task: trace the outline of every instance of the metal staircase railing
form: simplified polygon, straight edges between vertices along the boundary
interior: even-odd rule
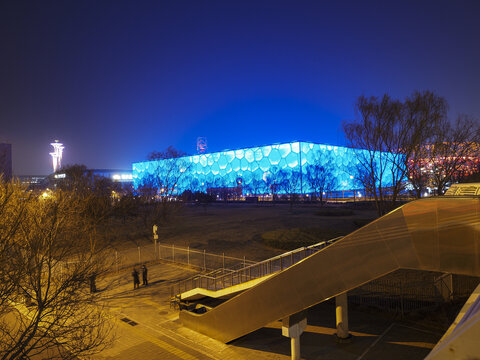
[[[272,274],[279,271],[282,271],[309,256],[342,238],[342,236],[305,247],[299,248],[282,254],[263,261],[252,264],[239,264],[240,269],[231,269],[221,268],[206,274],[200,274],[179,282],[173,285],[171,291],[172,298],[180,299],[179,295],[193,289],[199,288],[214,291],[220,290],[237,285]]]

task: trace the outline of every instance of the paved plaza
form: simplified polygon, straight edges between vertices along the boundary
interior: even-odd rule
[[[145,360],[157,359],[290,359],[290,339],[281,336],[281,322],[275,322],[246,336],[227,344],[216,341],[182,326],[178,319],[178,311],[170,306],[170,287],[174,282],[191,276],[196,272],[187,268],[165,263],[149,265],[149,285],[133,291],[133,283],[130,269],[108,277],[98,282],[99,296],[106,296],[108,300],[108,308],[116,327],[116,334],[113,346],[96,356],[95,359],[141,359]],[[353,335],[353,342],[346,344],[335,343],[335,308],[331,300],[311,308],[308,313],[308,325],[301,339],[302,358],[307,359],[403,359],[423,359],[442,335],[442,329],[401,321],[392,315],[350,307],[350,329]],[[102,290],[108,282],[110,285],[108,290]]]

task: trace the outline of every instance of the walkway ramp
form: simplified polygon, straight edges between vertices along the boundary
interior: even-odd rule
[[[473,197],[438,197],[412,201],[307,257],[295,264],[237,295],[203,314],[181,311],[180,319],[185,326],[224,342],[229,342],[258,329],[273,321],[284,318],[401,268],[446,272],[465,275],[480,276],[480,199]]]
[[[234,285],[222,287],[216,290],[214,290],[207,288],[198,287],[184,292],[180,294],[180,301],[192,301],[201,299],[206,297],[210,298],[221,299],[226,299],[238,294],[256,285],[272,276],[274,274],[270,274],[249,280],[244,281]]]

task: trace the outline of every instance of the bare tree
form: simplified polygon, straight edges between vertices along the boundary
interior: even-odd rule
[[[17,238],[21,224],[31,200],[32,194],[26,192],[24,188],[17,183],[4,181],[0,177],[0,271],[0,318],[4,316],[6,312],[9,312],[9,301],[18,301],[19,294],[16,291],[14,282],[9,281],[9,274],[11,270],[10,254]]]
[[[215,194],[221,198],[224,202],[225,203],[227,203],[230,195],[231,184],[228,184],[227,180],[226,179],[222,177],[217,177],[219,178],[215,178],[214,182]]]
[[[263,194],[268,191],[267,188],[266,184],[264,180],[256,179],[254,178],[248,183],[247,188],[250,193],[255,196],[257,196],[261,194]]]
[[[434,141],[434,137],[443,126],[446,120],[448,105],[445,99],[429,91],[419,92],[417,91],[405,100],[403,107],[402,120],[397,137],[399,138],[399,147],[397,151],[402,156],[397,158],[399,160],[398,164],[394,164],[399,170],[403,176],[407,176],[410,183],[413,187],[416,195],[419,198],[428,184],[429,180],[424,168],[424,159],[428,157],[427,147],[426,145]],[[390,150],[395,153],[395,148]]]
[[[412,186],[414,193],[417,198],[420,198],[427,188],[432,183],[430,170],[428,164],[428,160],[430,157],[429,150],[429,145],[425,145],[420,147],[413,153],[411,158],[408,161],[408,178],[409,182]]]
[[[148,160],[156,162],[153,165],[154,169],[152,179],[157,190],[157,195],[163,200],[168,199],[177,194],[178,186],[185,174],[191,168],[191,163],[185,158],[186,154],[170,146],[164,152],[157,152],[155,151],[149,154]]]
[[[283,192],[288,195],[290,204],[290,210],[293,210],[293,205],[297,199],[298,195],[300,192],[301,175],[299,171],[291,170],[280,170],[278,173],[277,179],[279,190]]]
[[[420,150],[439,126],[445,117],[447,107],[446,100],[429,91],[421,92],[416,92],[403,103],[392,99],[386,94],[381,98],[360,96],[355,107],[360,117],[357,121],[343,124],[344,129],[349,145],[357,149],[355,153],[358,161],[358,173],[369,176],[361,176],[360,180],[364,182],[365,188],[369,190],[376,202],[378,214],[382,215],[389,210],[387,203],[387,194],[391,193],[391,200],[394,205],[399,193],[403,190],[411,164],[418,164],[415,157],[421,154]]]
[[[113,208],[114,216],[122,219],[122,223],[125,224],[129,218],[134,220],[138,216],[139,212],[140,202],[137,196],[133,192],[132,190],[126,189],[122,195],[115,203]]]
[[[380,99],[373,97],[368,98],[364,96],[359,97],[356,106],[357,113],[360,117],[358,121],[343,124],[344,131],[349,145],[357,149],[355,153],[357,157],[358,169],[358,173],[367,173],[369,176],[360,180],[369,181],[364,186],[371,188],[372,194],[375,200],[379,216],[383,215],[387,210],[386,202],[387,188],[389,184],[387,183],[387,175],[390,170],[392,161],[387,150],[391,148],[390,144],[385,142],[388,138],[386,128],[397,123],[401,113],[401,106],[398,101],[393,100],[386,94]]]
[[[480,155],[479,142],[480,144],[480,127],[479,122],[465,116],[459,116],[453,125],[446,121],[436,130],[434,141],[426,147],[427,159],[426,170],[430,170],[431,179],[433,187],[436,188],[438,195],[443,195],[448,184],[460,180],[469,167]]]
[[[106,269],[106,258],[98,247],[92,252],[88,235],[89,228],[80,226],[84,203],[79,202],[72,194],[60,190],[46,198],[33,196],[16,184],[2,184],[0,191],[4,206],[0,218],[0,237],[9,239],[8,249],[3,247],[0,270],[0,276],[4,283],[9,285],[13,290],[2,294],[0,314],[0,359],[28,359],[38,356],[51,359],[72,359],[81,356],[90,356],[100,351],[109,344],[112,327],[108,314],[104,311],[101,297],[88,291],[86,283],[91,276],[103,274]],[[16,209],[12,217],[5,217],[3,211],[9,208]]]
[[[95,176],[92,171],[87,169],[85,165],[68,165],[57,171],[66,175],[57,181],[57,188],[67,193],[77,202],[81,204],[79,216],[79,220],[85,228],[89,238],[91,252],[94,252],[98,242],[101,237],[105,238],[105,232],[101,231],[102,227],[107,223],[113,214],[114,204],[112,196],[112,192],[119,191],[118,187],[108,178],[101,176]]]
[[[269,189],[272,196],[272,201],[275,202],[277,198],[277,194],[280,189],[280,183],[282,179],[281,178],[280,168],[276,167],[271,167],[267,175],[264,179],[267,187]]]
[[[313,163],[307,166],[305,170],[305,179],[310,188],[315,199],[320,199],[320,203],[323,204],[324,193],[328,192],[334,189],[337,184],[337,180],[331,170],[333,167],[332,160],[321,151],[319,151],[314,154]]]
[[[152,220],[156,223],[167,222],[169,218],[179,208],[180,202],[174,201],[176,196],[181,194],[177,193],[179,186],[192,165],[186,158],[186,154],[170,146],[164,152],[153,152],[149,154],[148,159],[152,161],[153,170],[149,176],[144,177],[143,181],[138,190],[141,192],[145,191],[148,196],[153,195],[154,201],[150,204],[154,206],[154,214],[156,214]]]
[[[374,185],[375,184],[371,183],[369,173],[364,169],[359,168],[357,171],[351,171],[353,178],[354,176],[353,182],[355,185],[355,187],[363,187],[364,191],[366,197],[372,198],[373,196],[373,189]]]
[[[143,220],[144,226],[147,227],[151,226],[156,223],[157,215],[157,210],[156,201],[158,190],[157,191],[155,176],[152,174],[148,174],[143,176],[138,185],[136,191],[136,196],[140,202],[139,207],[139,213]]]
[[[461,181],[463,183],[475,183],[480,182],[480,158],[479,160],[478,158],[473,160],[473,162],[469,164],[468,168],[468,172],[462,176]]]

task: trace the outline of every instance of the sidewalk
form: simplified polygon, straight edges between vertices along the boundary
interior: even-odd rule
[[[95,359],[147,359],[210,359],[214,360],[227,359],[290,359],[290,340],[281,336],[281,323],[277,321],[229,344],[223,344],[182,326],[178,319],[178,310],[170,308],[170,285],[177,281],[192,276],[195,272],[187,268],[162,263],[149,266],[149,286],[134,290],[131,269],[99,282],[98,287],[101,291],[106,281],[113,281],[113,288],[104,294],[108,299],[109,310],[117,323],[117,337],[113,346],[95,357]],[[441,330],[423,328],[395,321],[387,315],[360,311],[352,308],[350,312],[350,327],[355,339],[349,344],[337,344],[334,339],[335,325],[335,306],[330,300],[311,309],[308,313],[308,326],[301,338],[302,358],[309,359],[406,359],[423,359],[442,335]]]
[[[98,287],[101,291],[107,281],[113,281],[113,287],[107,294],[109,311],[113,314],[117,324],[116,339],[112,348],[105,350],[94,358],[99,359],[186,359],[247,359],[229,346],[185,328],[178,321],[178,310],[170,308],[170,286],[174,282],[191,276],[197,272],[183,267],[167,264],[149,265],[149,283],[147,287],[141,286],[138,290],[133,290],[133,282],[130,269],[119,274],[98,282]]]

